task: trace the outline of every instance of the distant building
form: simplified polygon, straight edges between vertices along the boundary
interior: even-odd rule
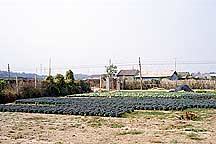
[[[123,79],[126,80],[135,80],[135,79],[139,72],[138,70],[120,70],[117,75],[116,75],[118,79],[123,80]]]
[[[190,73],[188,72],[177,72],[178,80],[184,80],[192,78],[191,77]]]
[[[212,79],[211,75],[208,73],[203,73],[197,72],[199,73],[193,73],[191,74],[193,79],[202,80],[208,80]]]
[[[94,75],[90,75],[86,78],[84,79],[87,80],[101,80],[99,79],[103,76],[100,74],[96,74]]]
[[[125,81],[131,81],[135,80],[137,75],[138,75],[139,71],[137,70],[131,69],[133,70],[121,70],[117,73],[116,78],[117,76],[117,90],[121,90],[124,89],[125,83]]]
[[[85,80],[89,83],[90,87],[94,89],[95,88],[105,88],[106,86],[106,81],[104,75],[105,74],[93,74],[95,75],[90,75],[86,78],[83,80]]]
[[[167,79],[174,80],[178,80],[178,76],[176,71],[170,70],[166,70],[168,71],[144,71],[141,73],[142,77],[142,80],[156,80]],[[137,76],[136,75],[136,79],[140,79],[140,74]]]
[[[211,79],[216,80],[216,73],[214,72],[213,72],[209,73],[209,74],[211,78]]]

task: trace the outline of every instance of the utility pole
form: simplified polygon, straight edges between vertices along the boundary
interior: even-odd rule
[[[112,76],[108,75],[106,78],[106,87],[107,91],[110,91],[111,83],[110,81]],[[109,66],[108,67],[112,66],[111,65],[111,59],[109,59]]]
[[[18,78],[16,74],[16,91],[17,95],[19,93],[19,89]]]
[[[10,65],[8,63],[8,84],[10,84]]]
[[[177,61],[175,57],[175,71],[177,74]],[[176,85],[177,88],[178,83],[177,79],[178,81],[178,77],[175,81]]]
[[[140,56],[139,58],[139,63],[140,75],[140,90],[142,90],[142,74],[141,63]]]
[[[49,76],[51,76],[51,57],[49,60]]]
[[[100,91],[102,87],[102,76],[100,74]]]
[[[37,69],[36,67],[35,79],[35,88],[37,88]]]
[[[109,76],[109,91],[111,89],[112,91],[113,81],[112,76],[113,75]],[[111,66],[112,62],[111,61],[111,57],[109,60],[109,66]]]

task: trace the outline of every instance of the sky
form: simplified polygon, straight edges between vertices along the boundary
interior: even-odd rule
[[[16,71],[34,72],[46,74],[50,57],[52,62],[52,73],[62,73],[68,69],[72,69],[76,73],[85,73],[90,74],[103,73],[105,69],[105,65],[109,65],[109,59],[120,68],[130,69],[137,68],[138,62],[138,57],[141,57],[142,69],[146,70],[157,69],[175,69],[175,59],[177,60],[177,71],[216,71],[216,62],[215,58],[216,46],[216,0],[0,0],[0,70],[7,70],[7,64],[10,64],[11,70]]]

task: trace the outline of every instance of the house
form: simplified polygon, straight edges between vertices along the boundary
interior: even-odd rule
[[[117,76],[117,90],[119,90],[124,89],[125,83],[125,81],[131,81],[135,80],[137,75],[138,75],[139,71],[137,70],[132,69],[130,70],[121,70],[117,73],[116,78]]]
[[[203,73],[197,72],[199,73],[193,73],[191,74],[194,79],[201,80],[208,80],[212,79],[211,75],[208,73]]]
[[[211,79],[216,80],[216,73],[212,72],[210,74],[209,72]]]
[[[90,87],[97,88],[104,88],[106,84],[106,81],[103,74],[93,74],[95,75],[90,75],[85,79],[83,80],[85,80],[89,83]]]
[[[120,70],[117,75],[116,75],[118,79],[123,80],[135,80],[135,77],[138,75],[139,71],[137,70]]]
[[[100,80],[100,78],[104,75],[98,74],[93,74],[95,75],[90,75],[84,80]]]
[[[191,76],[189,72],[177,72],[178,80],[183,80],[191,78]]]
[[[174,80],[178,80],[178,76],[176,71],[170,70],[166,70],[168,71],[144,71],[140,74],[142,75],[142,80],[159,80],[167,78],[166,79]],[[140,79],[140,75],[139,75],[135,77],[137,78],[135,79]]]

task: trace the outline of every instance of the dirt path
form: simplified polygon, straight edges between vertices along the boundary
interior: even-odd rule
[[[114,144],[121,143],[119,144],[150,143],[195,143],[216,144],[216,110],[207,110],[202,113],[202,119],[196,121],[188,120],[180,120],[175,117],[176,113],[169,112],[167,115],[166,112],[155,115],[155,112],[150,113],[142,110],[138,115],[131,115],[126,118],[111,118],[91,117],[60,115],[35,114],[25,113],[0,113],[0,143],[4,144],[8,144],[12,143],[17,144],[28,144],[32,143],[37,144],[71,144],[92,144],[90,143],[99,144],[103,143],[106,144]],[[197,113],[201,113],[199,110]]]

